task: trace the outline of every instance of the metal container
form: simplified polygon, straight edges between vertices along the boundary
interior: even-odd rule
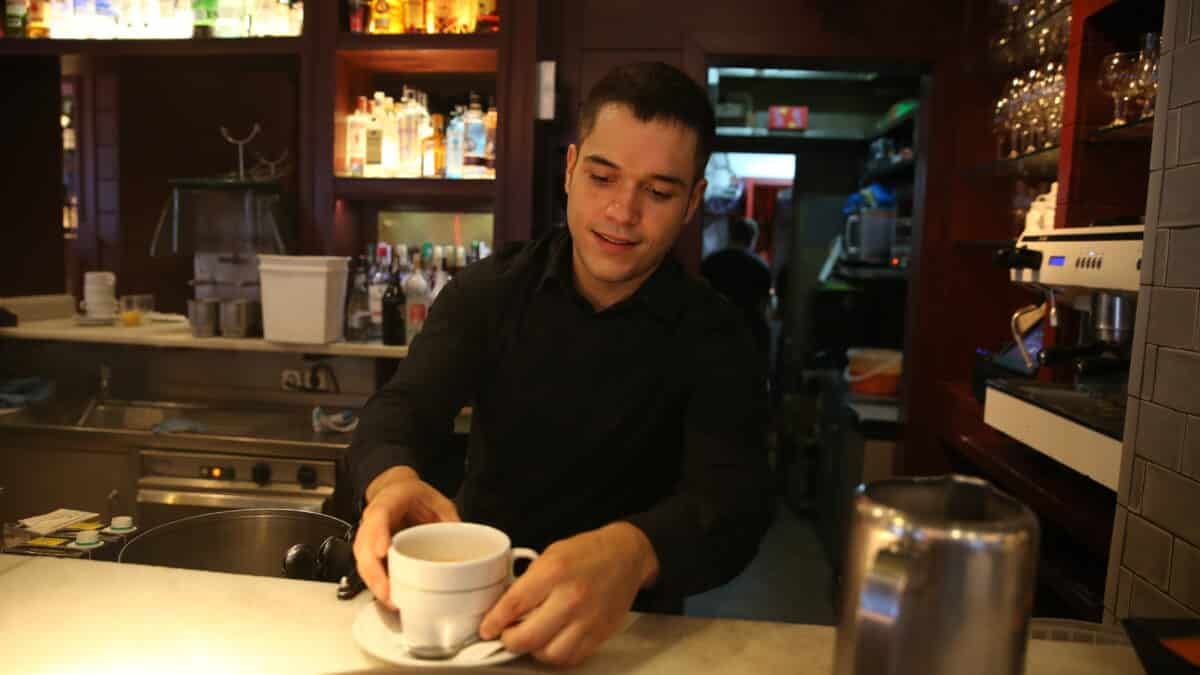
[[[1114,345],[1126,345],[1132,341],[1136,306],[1136,296],[1125,294],[1096,291],[1091,296],[1092,320],[1096,341]]]
[[[217,335],[219,323],[219,311],[220,305],[217,300],[209,299],[188,300],[188,315],[194,337],[212,337]]]
[[[855,498],[835,654],[834,675],[961,675],[1020,675],[1024,672],[1027,635],[1033,599],[1039,529],[1036,517],[1028,508],[979,479],[957,476],[887,480],[860,487]]]
[[[293,509],[239,509],[187,517],[149,529],[133,538],[120,552],[119,562],[264,576],[284,577],[284,562],[290,549],[297,545],[308,545],[316,552],[327,537],[346,538],[351,524],[332,516]]]
[[[242,338],[253,337],[261,335],[261,304],[257,301],[245,299],[229,299],[220,301],[220,332],[222,336]]]

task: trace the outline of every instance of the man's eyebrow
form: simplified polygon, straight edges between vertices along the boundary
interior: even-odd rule
[[[649,176],[655,180],[686,188],[688,184],[679,177],[666,174],[653,174]],[[584,161],[602,165],[614,169],[621,169],[618,165],[605,157],[597,154],[593,154],[583,157]]]

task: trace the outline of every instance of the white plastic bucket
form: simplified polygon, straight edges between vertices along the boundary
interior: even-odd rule
[[[343,339],[344,311],[349,257],[268,255],[260,254],[259,263],[263,317],[264,339],[274,342],[308,344],[323,344]]]

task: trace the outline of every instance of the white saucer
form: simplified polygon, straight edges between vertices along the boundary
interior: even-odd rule
[[[77,550],[92,550],[98,548],[106,542],[102,540],[92,544],[83,544],[73,541],[69,542],[65,547]]]
[[[85,315],[76,315],[74,318],[75,324],[79,326],[98,326],[113,325],[116,321],[116,317],[93,317]]]
[[[512,661],[521,655],[503,650],[479,660],[461,660],[457,657],[444,660],[418,659],[410,656],[403,642],[401,623],[397,615],[376,602],[372,602],[363,606],[357,615],[352,627],[352,634],[359,647],[372,656],[396,665],[409,666],[421,668],[438,668],[442,667],[457,668],[496,665]]]
[[[133,526],[127,529],[118,530],[114,529],[110,526],[108,526],[100,530],[102,533],[112,535],[125,535],[134,533],[138,530],[138,526]]]

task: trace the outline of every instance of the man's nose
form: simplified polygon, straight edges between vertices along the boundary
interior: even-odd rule
[[[639,192],[635,185],[619,189],[605,209],[605,215],[615,223],[623,225],[636,225],[640,217]]]

